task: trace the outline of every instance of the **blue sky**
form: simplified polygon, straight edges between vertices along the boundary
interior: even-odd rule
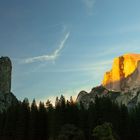
[[[67,97],[71,96],[76,96],[80,90],[85,90],[89,91],[94,86],[100,85],[103,78],[104,72],[110,69],[113,58],[126,53],[140,53],[140,7],[139,9],[140,1],[138,0],[64,0],[0,0],[0,56],[9,56],[13,63],[12,87],[12,91],[21,101],[24,97],[28,97],[31,101],[34,98],[39,101],[40,99],[44,101],[49,98],[52,100],[57,96],[63,94]]]

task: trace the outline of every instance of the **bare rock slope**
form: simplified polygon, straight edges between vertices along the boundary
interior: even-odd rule
[[[121,91],[127,91],[128,89],[128,87],[133,88],[134,85],[140,86],[139,80],[140,82],[139,66],[140,58],[140,54],[125,54],[125,55],[118,57],[114,59],[113,65],[111,70],[105,73],[104,78],[102,84],[105,87],[110,90]]]
[[[96,87],[92,89],[90,93],[87,93],[83,91],[79,93],[78,97],[77,98],[77,102],[82,102],[87,108],[90,102],[94,102],[96,96],[101,97],[105,96],[109,97],[113,100],[116,101],[121,104],[124,104],[129,107],[132,107],[140,103],[140,54],[125,54],[125,55],[118,57],[114,59],[113,65],[111,70],[105,73],[101,86]]]

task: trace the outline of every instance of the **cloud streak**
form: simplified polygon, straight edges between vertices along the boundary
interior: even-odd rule
[[[109,47],[104,50],[101,51],[103,52],[97,53],[96,57],[97,56],[98,58],[103,57],[109,56],[113,57],[109,59],[114,59],[112,58],[117,57],[124,54],[129,53],[140,53],[140,48],[139,50],[140,42],[139,40],[130,40],[129,42],[125,43],[124,43],[113,45],[107,46]]]
[[[102,60],[104,61],[100,61],[95,63],[93,61],[93,64],[89,63],[91,64],[80,65],[65,67],[60,68],[56,69],[51,70],[53,69],[48,70],[50,69],[45,70],[47,69],[42,69],[42,67],[40,68],[41,72],[52,73],[68,73],[75,72],[73,73],[79,72],[77,73],[85,72],[90,73],[88,72],[93,72],[97,71],[97,72],[106,70],[108,67],[111,67],[111,65],[113,61],[114,60]],[[33,72],[36,72],[36,68],[35,71]],[[44,64],[43,67],[45,66]]]
[[[92,9],[95,3],[95,0],[83,0],[84,4],[88,7],[86,8]]]
[[[95,0],[82,0],[85,5],[87,8],[89,14],[92,14],[92,10],[95,4]]]
[[[55,61],[58,57],[59,56],[61,51],[64,47],[66,42],[68,39],[70,35],[69,31],[68,33],[66,33],[65,37],[64,37],[62,41],[61,39],[61,41],[58,48],[51,54],[49,56],[48,54],[34,57],[24,59],[22,62],[25,64],[33,63],[36,62],[51,61]]]

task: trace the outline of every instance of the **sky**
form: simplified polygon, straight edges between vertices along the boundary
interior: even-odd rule
[[[0,56],[8,56],[11,58],[13,66],[12,73],[12,91],[18,99],[23,100],[26,96],[31,102],[34,98],[38,101],[45,101],[49,99],[53,102],[56,96],[60,96],[62,94],[68,98],[71,96],[75,97],[82,90],[90,91],[94,87],[100,85],[102,81],[104,73],[111,68],[113,58],[128,53],[140,53],[140,7],[139,9],[140,1],[138,0],[0,0]]]

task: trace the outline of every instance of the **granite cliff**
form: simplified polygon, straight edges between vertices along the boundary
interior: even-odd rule
[[[105,87],[110,90],[121,91],[126,91],[130,89],[128,88],[133,88],[132,84],[133,85],[137,84],[137,86],[140,86],[140,83],[137,81],[140,81],[139,78],[139,66],[140,58],[140,54],[125,54],[125,55],[118,57],[114,59],[113,65],[111,70],[105,73],[104,78],[102,84]],[[131,86],[130,84],[131,82]]]
[[[17,103],[17,99],[16,98],[11,91],[11,78],[12,68],[12,64],[10,58],[6,57],[1,57],[0,60],[0,112],[7,109],[9,106],[15,103]]]
[[[105,97],[109,97],[113,100],[116,101],[120,104],[124,104],[129,107],[132,107],[140,103],[140,54],[126,54],[122,56],[120,56],[114,59],[113,65],[111,70],[105,73],[101,86],[96,87],[92,89],[90,93],[86,93],[85,91],[80,92],[77,98],[77,102],[81,102],[84,103],[84,104],[87,108],[90,102],[94,102],[96,96],[100,97],[107,96]]]
[[[11,90],[11,77],[12,65],[11,60],[7,57],[1,57],[0,60],[0,92],[5,93],[9,93]]]

